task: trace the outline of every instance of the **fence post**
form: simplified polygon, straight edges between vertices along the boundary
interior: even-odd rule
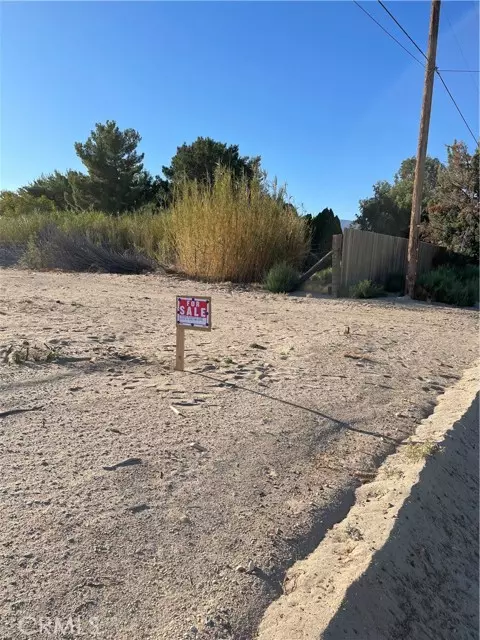
[[[332,293],[333,297],[338,297],[340,292],[341,276],[341,262],[343,234],[338,234],[332,236]]]

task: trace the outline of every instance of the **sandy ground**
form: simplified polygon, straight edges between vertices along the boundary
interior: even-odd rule
[[[415,435],[382,465],[374,481],[356,490],[356,502],[345,519],[330,530],[320,545],[306,560],[298,562],[288,571],[285,583],[285,594],[269,607],[260,625],[258,640],[396,640],[450,640],[454,638],[476,640],[479,634],[478,591],[479,438],[478,368],[467,372],[459,383],[445,393],[432,416],[421,423]]]
[[[378,465],[432,412],[437,397],[460,377],[477,355],[477,314],[471,311],[385,301],[360,302],[278,296],[226,286],[210,286],[157,276],[124,276],[48,273],[4,270],[0,272],[0,345],[5,351],[26,341],[53,356],[52,362],[0,363],[0,430],[2,522],[0,545],[0,634],[2,638],[45,637],[42,628],[70,625],[70,637],[97,635],[113,639],[252,638],[267,604],[283,593],[285,570],[316,547],[330,526],[345,517],[360,483],[371,480]],[[186,373],[174,372],[174,296],[181,293],[213,296],[214,331],[187,333]],[[35,410],[1,415],[16,408]],[[133,458],[136,464],[113,466]]]

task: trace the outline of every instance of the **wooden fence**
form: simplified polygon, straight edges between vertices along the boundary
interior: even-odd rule
[[[384,285],[389,274],[401,274],[406,275],[407,267],[407,257],[408,239],[404,238],[347,228],[343,233],[341,260],[341,287],[348,287],[360,281],[367,279]],[[423,242],[419,242],[418,273],[422,273],[431,269],[433,260],[443,249],[435,245]]]

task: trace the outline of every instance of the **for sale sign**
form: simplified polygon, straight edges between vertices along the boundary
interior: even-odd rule
[[[211,330],[211,297],[205,297],[177,296],[176,301],[176,321],[177,327],[196,329]]]

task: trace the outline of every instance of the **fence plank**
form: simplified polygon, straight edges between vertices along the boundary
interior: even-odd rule
[[[407,256],[408,240],[405,238],[348,228],[344,230],[343,236],[341,286],[346,288],[366,278],[384,285],[389,275],[394,274],[406,275],[407,267]],[[436,245],[420,242],[419,247],[418,274],[422,273],[431,269],[433,260],[444,250]]]

